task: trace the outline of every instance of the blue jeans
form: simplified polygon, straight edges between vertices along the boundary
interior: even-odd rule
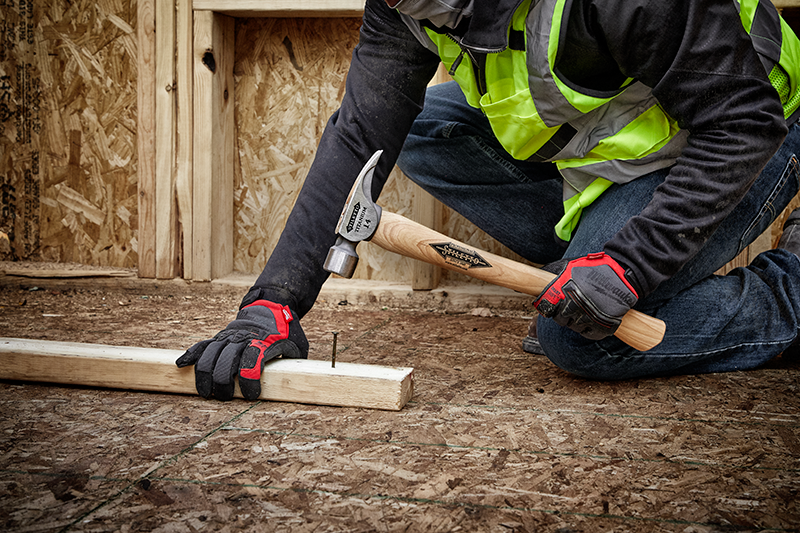
[[[752,369],[780,354],[796,339],[800,325],[800,259],[785,250],[770,250],[759,255],[746,268],[737,268],[725,276],[713,275],[767,229],[797,193],[800,179],[800,125],[795,124],[781,147],[744,198],[697,255],[676,274],[635,306],[638,310],[661,319],[667,324],[665,339],[653,349],[641,353],[613,337],[594,342],[541,316],[537,322],[539,339],[548,358],[562,369],[583,377],[605,380]],[[668,173],[668,169],[652,173],[625,185],[614,185],[584,212],[580,224],[566,250],[554,240],[553,227],[563,214],[562,184],[553,164],[515,161],[496,141],[483,114],[467,105],[455,82],[429,88],[424,110],[414,124],[398,161],[399,168],[420,186],[504,244],[532,262],[543,264],[564,257],[577,257],[598,251],[631,217],[640,213]]]

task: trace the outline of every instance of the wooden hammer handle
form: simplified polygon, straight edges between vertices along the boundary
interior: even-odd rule
[[[466,245],[399,215],[383,210],[380,222],[371,242],[389,251],[429,263],[523,293],[538,296],[554,278],[554,274]],[[623,318],[622,322],[615,334],[622,341],[640,351],[646,351],[661,343],[666,327],[665,322],[631,309]]]

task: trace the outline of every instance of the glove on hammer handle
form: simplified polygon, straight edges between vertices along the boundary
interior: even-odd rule
[[[478,250],[394,213],[383,210],[378,226],[370,241],[389,251],[448,269],[529,295],[538,296],[556,276],[548,272],[487,252]],[[638,351],[646,351],[659,344],[663,339],[666,327],[665,322],[631,309],[623,318],[615,336]]]

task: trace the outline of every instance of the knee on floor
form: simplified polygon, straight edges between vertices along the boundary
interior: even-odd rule
[[[586,339],[569,329],[558,325],[552,320],[540,318],[537,325],[537,332],[540,344],[549,360],[561,369],[577,376],[592,379],[616,379],[611,375],[606,375],[605,369],[609,367],[609,356],[607,352],[598,346],[596,342]]]

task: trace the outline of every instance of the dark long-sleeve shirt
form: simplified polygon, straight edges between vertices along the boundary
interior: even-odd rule
[[[604,90],[631,76],[651,88],[666,112],[689,132],[687,147],[642,213],[629,221],[606,245],[604,251],[633,270],[639,290],[646,295],[693,257],[748,190],[757,175],[780,145],[787,131],[779,98],[771,85],[730,0],[688,0],[680,2],[657,2],[649,0],[572,0],[567,33],[555,68],[573,84],[589,89]],[[321,266],[335,238],[334,229],[349,191],[362,166],[378,148],[384,151],[374,177],[375,198],[394,164],[413,121],[422,108],[426,86],[438,66],[439,58],[416,40],[395,11],[387,7],[384,0],[367,0],[359,42],[353,53],[343,102],[326,126],[316,156],[278,244],[254,287],[262,297],[291,306],[301,318],[312,306],[327,275]],[[515,4],[515,0],[500,0],[499,4]]]

